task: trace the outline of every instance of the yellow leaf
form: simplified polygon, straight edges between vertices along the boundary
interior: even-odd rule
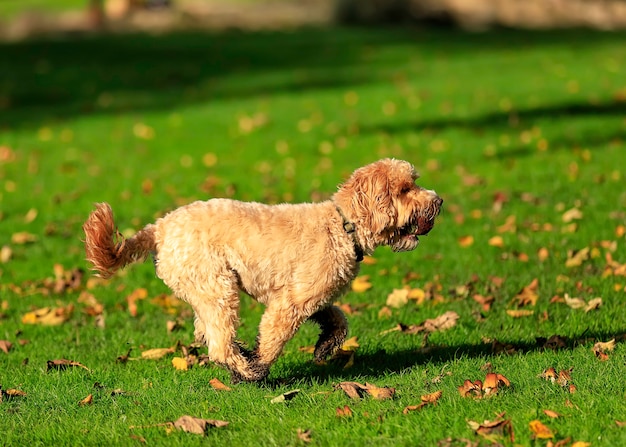
[[[44,307],[25,314],[21,320],[23,324],[38,324],[50,326],[55,326],[60,325],[67,321],[71,315],[74,307],[71,304],[66,307],[56,308]]]
[[[547,248],[543,247],[541,248],[540,248],[537,254],[539,261],[543,262],[544,261],[549,257],[549,252]]]
[[[80,406],[91,405],[93,402],[93,396],[94,395],[90,394],[89,395],[80,401],[79,400],[79,404]]]
[[[352,283],[352,290],[355,292],[363,292],[370,289],[372,285],[369,281],[369,275],[363,275],[355,278]]]
[[[458,239],[458,242],[460,246],[465,248],[470,246],[473,245],[474,241],[474,239],[472,235],[465,235],[467,236],[463,236]]]
[[[585,301],[580,298],[570,298],[567,292],[564,296],[565,303],[571,308],[574,309],[584,308],[587,304]]]
[[[501,248],[504,246],[504,242],[502,237],[497,235],[492,237],[488,240],[488,245],[497,247]]]
[[[576,441],[569,447],[587,447],[591,446],[591,443],[587,442],[580,441]]]
[[[378,262],[377,261],[375,258],[366,255],[366,256],[363,257],[362,264],[369,265],[374,265]]]
[[[593,299],[588,302],[585,308],[585,312],[589,312],[589,311],[598,309],[602,304],[602,298],[598,297]]]
[[[588,246],[582,249],[575,252],[568,253],[568,258],[566,261],[565,266],[569,268],[580,266],[585,261],[589,258],[590,250]]]
[[[360,347],[359,343],[357,341],[357,336],[353,336],[345,341],[341,348],[342,350],[347,351],[353,351]]]
[[[531,316],[534,314],[534,310],[527,310],[522,309],[518,310],[508,310],[506,311],[508,315],[514,318],[519,318]]]
[[[394,308],[398,308],[402,307],[408,303],[408,298],[409,290],[405,288],[401,289],[394,289],[392,293],[389,294],[387,298],[386,305]]]
[[[565,223],[569,223],[573,221],[574,220],[579,220],[583,218],[583,212],[576,208],[572,208],[564,213],[562,216],[562,221]]]
[[[188,370],[188,364],[186,359],[181,357],[174,357],[172,360],[172,364],[175,369],[179,370],[184,371]],[[143,357],[143,352],[142,355]]]
[[[529,423],[530,428],[533,433],[535,438],[542,439],[549,439],[554,438],[554,435],[550,429],[538,420],[534,420]]]
[[[174,348],[153,348],[155,349],[150,349],[142,352],[141,356],[143,359],[156,360],[174,352]]]
[[[37,236],[27,232],[17,232],[12,235],[11,238],[12,243],[18,245],[23,245],[29,243],[31,243],[37,241]]]

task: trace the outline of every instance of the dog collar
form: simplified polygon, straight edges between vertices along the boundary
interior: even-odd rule
[[[356,225],[348,220],[339,206],[335,205],[336,209],[342,218],[344,231],[348,234],[352,236],[356,258],[356,262],[361,262],[364,256],[364,252],[357,240],[356,233]]]

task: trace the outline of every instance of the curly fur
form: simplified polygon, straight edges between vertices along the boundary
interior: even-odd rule
[[[396,252],[417,248],[419,236],[431,230],[442,203],[438,194],[415,185],[417,175],[412,165],[402,160],[384,159],[356,170],[329,200],[319,203],[269,205],[222,199],[195,202],[177,209],[144,228],[131,238],[124,239],[116,229],[111,208],[107,203],[98,204],[83,226],[87,259],[100,276],[108,277],[127,264],[144,259],[150,254],[154,255],[157,275],[168,285],[177,297],[189,303],[195,311],[195,337],[207,345],[210,358],[231,370],[233,381],[256,381],[264,378],[284,347],[307,318],[321,326],[321,333],[314,354],[316,360],[323,360],[342,345],[347,333],[347,322],[341,311],[332,304],[349,286],[359,269],[360,253],[371,254],[377,246],[388,245]],[[259,327],[256,347],[249,352],[237,342],[236,333],[239,322],[240,290],[267,306]]]

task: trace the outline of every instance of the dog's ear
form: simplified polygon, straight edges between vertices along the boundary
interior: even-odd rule
[[[364,167],[356,171],[348,181],[343,185],[342,189],[349,194],[353,211],[369,228],[372,233],[378,234],[395,224],[396,212],[392,198],[393,194],[389,168],[386,164],[378,162]]]

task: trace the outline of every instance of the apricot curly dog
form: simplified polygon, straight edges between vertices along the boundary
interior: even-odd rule
[[[210,358],[230,370],[233,381],[257,381],[266,377],[271,366],[302,323],[309,318],[322,328],[313,354],[319,362],[334,353],[343,343],[347,333],[347,321],[342,313],[332,302],[347,290],[357,274],[363,255],[372,253],[377,246],[388,245],[395,252],[414,250],[419,242],[418,236],[427,234],[432,229],[443,200],[434,192],[415,185],[417,174],[409,162],[392,159],[384,159],[356,170],[329,200],[319,203],[269,205],[222,199],[195,202],[177,209],[145,227],[130,238],[124,239],[116,228],[110,206],[105,203],[98,204],[84,225],[86,256],[100,276],[109,277],[125,265],[153,255],[157,274],[177,297],[189,303],[195,311],[195,337],[207,345]],[[254,350],[248,352],[236,339],[240,304],[239,291],[243,291],[266,306]]]

